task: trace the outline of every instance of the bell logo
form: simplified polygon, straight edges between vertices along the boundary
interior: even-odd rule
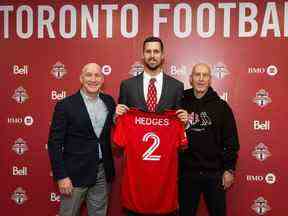
[[[29,97],[25,89],[21,86],[19,87],[15,90],[13,95],[12,97],[17,103],[22,104],[26,101]]]
[[[252,211],[253,209],[257,215],[264,215],[269,211],[271,210],[271,207],[269,206],[267,201],[262,197],[258,197],[255,201],[254,199],[254,203],[251,207]]]
[[[24,166],[25,167],[19,168],[17,166],[13,166],[12,171],[12,175],[15,176],[27,176],[28,174],[28,168]]]
[[[66,96],[66,91],[64,91],[58,92],[53,90],[51,93],[51,99],[54,100],[61,100],[65,98]]]
[[[27,77],[28,73],[28,65],[24,65],[21,67],[17,65],[13,65],[13,74],[18,75],[26,75]]]
[[[25,203],[28,199],[27,194],[26,196],[26,191],[20,187],[18,187],[13,193],[11,197],[11,198],[17,205],[21,205]]]
[[[268,120],[266,120],[263,122],[256,120],[254,120],[253,123],[254,130],[270,130],[270,121]]]
[[[59,61],[57,62],[53,65],[51,72],[50,70],[50,73],[57,79],[62,79],[67,72],[67,71],[64,64],[63,64]]]
[[[18,138],[14,143],[13,147],[12,145],[12,149],[16,154],[20,155],[22,155],[28,150],[28,146],[26,145],[26,141],[21,138]]]

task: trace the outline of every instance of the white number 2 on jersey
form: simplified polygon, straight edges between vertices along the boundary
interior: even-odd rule
[[[153,143],[142,156],[143,160],[159,161],[161,157],[160,155],[152,155],[155,150],[159,147],[160,143],[160,139],[155,133],[151,132],[147,133],[143,136],[143,142],[147,142],[150,138],[153,139]]]

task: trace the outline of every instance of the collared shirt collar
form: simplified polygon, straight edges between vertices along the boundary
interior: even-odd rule
[[[156,80],[156,84],[158,81],[158,83],[162,81],[163,79],[163,70],[161,70],[160,73],[155,76],[151,76],[151,75],[144,71],[143,74],[143,78],[144,80],[148,80],[148,82],[149,82],[151,78],[155,78]]]
[[[89,101],[95,101],[99,98],[99,94],[98,92],[95,98],[93,97],[91,97],[84,93],[83,89],[80,89],[80,93],[82,96],[84,100]]]

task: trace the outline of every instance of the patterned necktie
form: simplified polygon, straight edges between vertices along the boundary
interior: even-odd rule
[[[156,80],[155,78],[151,78],[149,82],[148,91],[147,99],[147,103],[148,111],[151,112],[155,112],[156,110],[157,96],[157,92],[154,82],[155,84]]]

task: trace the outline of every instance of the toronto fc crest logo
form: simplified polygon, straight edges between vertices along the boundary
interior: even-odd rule
[[[54,64],[50,73],[57,79],[62,79],[63,77],[67,72],[67,71],[64,64],[59,61]]]
[[[140,74],[144,71],[144,65],[140,62],[136,61],[132,66],[131,64],[131,70],[130,68],[129,74],[133,75],[131,76],[136,76]]]
[[[263,143],[259,143],[254,149],[252,152],[252,156],[254,156],[257,160],[262,161],[266,160],[266,159],[272,155],[268,149],[268,147]]]
[[[13,95],[12,97],[17,103],[22,104],[26,101],[29,97],[26,90],[21,86],[19,87],[15,90]]]
[[[258,106],[262,108],[266,106],[273,101],[271,99],[269,96],[268,92],[263,89],[259,90],[256,94],[256,95],[253,100],[253,102],[257,104]]]
[[[254,199],[254,203],[251,207],[256,213],[256,214],[260,215],[264,215],[269,211],[271,210],[271,207],[269,206],[267,201],[262,197],[258,197],[255,201]]]
[[[221,62],[220,62],[216,64],[215,64],[212,69],[212,75],[216,78],[220,80],[221,79],[222,79],[229,74],[231,73],[228,70],[226,65]]]
[[[13,199],[15,203],[19,205],[21,205],[28,200],[26,193],[27,192],[20,187],[18,187],[13,193],[11,197],[12,201]]]
[[[16,154],[20,155],[22,155],[28,150],[28,146],[26,145],[26,141],[21,138],[18,138],[14,143],[13,147],[12,145],[12,149]]]

